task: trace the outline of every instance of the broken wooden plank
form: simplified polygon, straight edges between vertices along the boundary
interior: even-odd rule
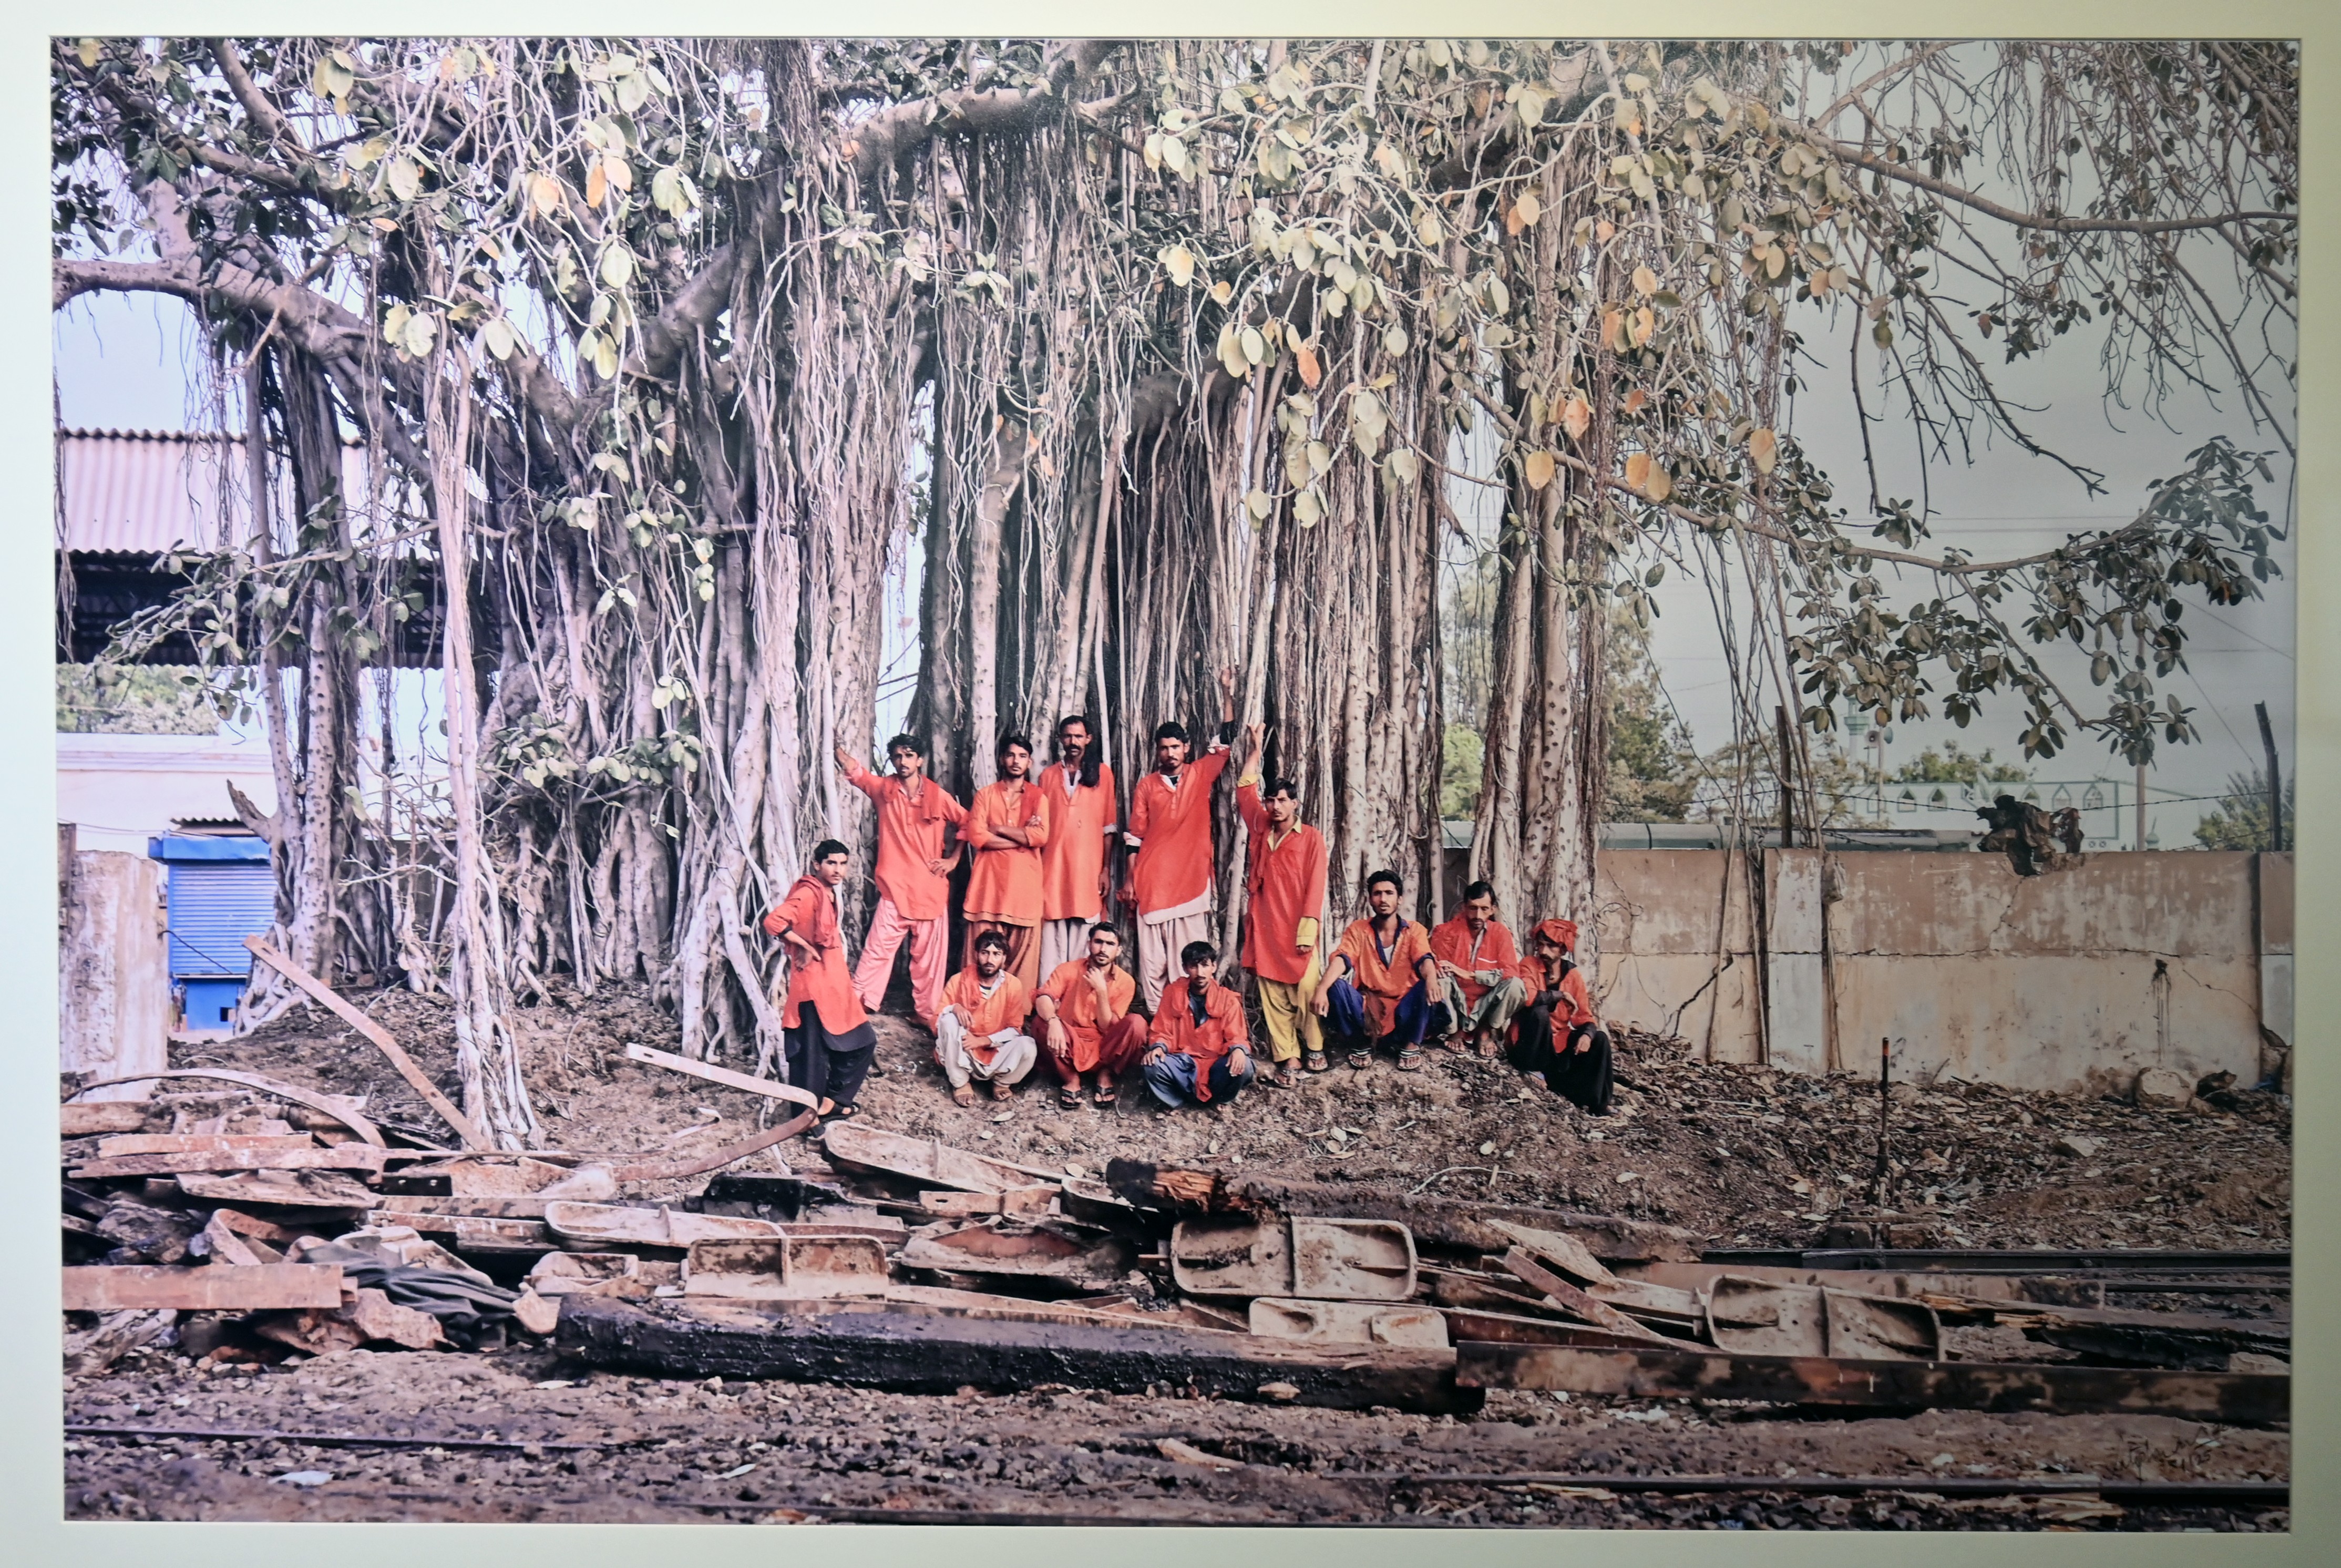
[[[822,1131],[822,1150],[834,1163],[911,1178],[928,1186],[982,1193],[996,1193],[1039,1183],[1058,1184],[1061,1174],[979,1154],[932,1140],[918,1139],[855,1123],[832,1123]]]
[[[1792,1357],[1742,1356],[1697,1350],[1607,1350],[1465,1342],[1458,1345],[1457,1382],[1468,1387],[1558,1390],[1624,1397],[1744,1400],[1784,1403],[2056,1413],[2154,1413],[2218,1422],[2269,1423],[2288,1419],[2290,1380],[2286,1375],[2089,1367],[2063,1363],[1861,1362]]]
[[[260,937],[245,937],[244,945],[374,1044],[391,1063],[395,1070],[454,1131],[467,1148],[487,1148],[492,1143],[431,1082],[393,1038],[374,1021]]]
[[[812,1127],[819,1118],[810,1108],[799,1115],[765,1132],[724,1146],[702,1156],[677,1162],[649,1162],[618,1164],[609,1171],[614,1183],[678,1179],[716,1171],[799,1135]],[[584,1197],[582,1184],[597,1167],[583,1166],[563,1183],[564,1193]]]
[[[231,1204],[330,1209],[365,1209],[377,1201],[374,1193],[334,1172],[309,1170],[286,1172],[244,1173],[231,1176],[203,1173],[182,1173],[174,1179],[181,1192],[197,1200]]]
[[[1648,1347],[1649,1341],[1639,1336],[1616,1333],[1609,1330],[1550,1318],[1460,1307],[1442,1307],[1450,1343],[1459,1344],[1468,1340],[1496,1343],[1545,1344],[1584,1348],[1637,1349]]]
[[[806,1090],[773,1080],[757,1077],[630,1042],[623,1053],[628,1060],[653,1065],[758,1095],[786,1101],[807,1107],[818,1107],[819,1098]]]
[[[123,1310],[242,1311],[279,1308],[338,1307],[341,1303],[341,1266],[278,1263],[249,1268],[215,1264],[197,1267],[121,1266],[67,1267],[63,1270],[63,1310],[107,1312]]]
[[[1533,1257],[1555,1268],[1584,1287],[1617,1283],[1616,1276],[1594,1258],[1581,1242],[1565,1233],[1491,1218],[1488,1223]]]
[[[65,1104],[61,1106],[61,1136],[68,1138],[137,1132],[144,1127],[151,1107],[144,1101],[116,1101]]]
[[[305,1132],[283,1135],[174,1134],[134,1134],[101,1138],[96,1152],[96,1158],[108,1159],[134,1155],[169,1154],[215,1154],[245,1149],[313,1149],[320,1146],[314,1135]]]
[[[211,1220],[241,1235],[279,1244],[288,1243],[294,1240],[301,1233],[233,1209],[224,1207],[214,1211]]]
[[[563,1300],[554,1347],[562,1356],[592,1365],[620,1366],[693,1378],[785,1379],[944,1394],[964,1386],[1021,1391],[1047,1382],[1133,1394],[1153,1386],[1240,1399],[1274,1399],[1327,1408],[1364,1409],[1378,1405],[1420,1413],[1469,1413],[1485,1402],[1482,1392],[1456,1385],[1449,1352],[1351,1346],[1313,1347],[1241,1335],[1112,1324],[1037,1323],[902,1313],[798,1313],[744,1305],[663,1302],[639,1304],[574,1294]]]
[[[70,1174],[76,1179],[167,1175],[187,1173],[223,1173],[244,1171],[305,1171],[319,1170],[379,1172],[384,1151],[360,1143],[332,1147],[275,1147],[229,1149],[213,1153],[145,1154],[95,1160],[72,1168]]]
[[[385,1142],[378,1128],[339,1097],[304,1089],[259,1074],[236,1070],[207,1068],[204,1069],[176,1069],[129,1075],[86,1084],[77,1093],[85,1094],[102,1087],[128,1083],[193,1078],[235,1083],[292,1104],[311,1109],[347,1125],[368,1144],[382,1147]]]
[[[217,1263],[251,1267],[281,1261],[279,1256],[262,1257],[252,1239],[247,1238],[227,1225],[222,1217],[227,1211],[220,1210],[214,1213],[201,1233],[211,1258]]]
[[[1516,1246],[1499,1260],[1509,1272],[1559,1305],[1593,1324],[1629,1338],[1639,1338],[1660,1344],[1679,1343],[1629,1317],[1618,1309],[1598,1300],[1541,1266]]]

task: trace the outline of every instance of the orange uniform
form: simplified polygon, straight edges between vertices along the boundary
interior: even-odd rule
[[[956,1009],[963,1021],[963,1049],[988,1068],[1000,1051],[992,1037],[1004,1031],[1021,1030],[1030,1010],[1030,994],[1021,979],[1004,971],[998,977],[991,996],[983,995],[981,977],[971,967],[961,970],[946,984],[942,998],[944,1006]]]
[[[844,1034],[866,1022],[866,1014],[856,995],[844,958],[842,937],[834,894],[828,884],[809,875],[799,878],[782,902],[763,917],[762,929],[772,936],[788,930],[816,950],[816,960],[809,964],[793,955],[782,1015],[783,1026],[793,1029],[801,1026],[801,1006],[809,1002],[815,1007],[824,1032],[832,1035]]]
[[[1327,895],[1327,850],[1321,835],[1311,826],[1295,825],[1275,843],[1257,783],[1246,782],[1237,791],[1238,808],[1250,834],[1246,918],[1240,963],[1257,977],[1289,984],[1300,983],[1311,966],[1315,951],[1302,951],[1299,938],[1301,921],[1311,921],[1310,934],[1314,938]]]
[[[1205,1018],[1199,1025],[1194,1019],[1190,995],[1194,982],[1184,976],[1165,988],[1161,1006],[1151,1020],[1151,1041],[1171,1052],[1196,1059],[1199,1084],[1205,1084],[1210,1064],[1247,1043],[1248,1034],[1240,998],[1231,988],[1214,983],[1209,986],[1204,998]]]
[[[1468,1007],[1476,1007],[1490,988],[1471,977],[1481,972],[1493,971],[1509,979],[1519,971],[1519,960],[1512,933],[1501,922],[1491,919],[1476,944],[1467,918],[1459,914],[1431,931],[1429,944],[1433,957],[1454,964],[1467,973],[1456,980]]]
[[[1043,771],[1039,784],[1050,810],[1049,837],[1041,854],[1041,918],[1051,921],[1076,919],[1095,921],[1102,911],[1101,886],[1104,864],[1105,834],[1117,824],[1116,780],[1111,767],[1101,764],[1096,785],[1083,788],[1079,782],[1079,772],[1057,764]]]
[[[1102,1018],[1095,989],[1086,975],[1087,959],[1060,964],[1039,992],[1052,999],[1070,1035],[1073,1070],[1080,1072],[1095,1071],[1100,1064],[1102,1032],[1127,1016],[1136,994],[1136,978],[1117,964],[1107,984],[1107,998],[1112,1019]]]
[[[1150,773],[1133,790],[1129,832],[1141,841],[1131,871],[1141,916],[1182,908],[1209,898],[1215,866],[1211,826],[1212,789],[1232,754],[1222,750],[1185,764],[1179,784],[1172,786],[1160,772]]]
[[[948,879],[928,871],[927,862],[943,857],[944,826],[965,823],[968,810],[932,779],[921,778],[916,801],[911,799],[899,777],[874,775],[856,763],[847,779],[878,807],[878,849],[874,875],[882,896],[892,902],[902,921],[913,923],[944,917],[948,913]]]
[[[1043,916],[1044,849],[1051,836],[1051,804],[1044,789],[1031,782],[1001,780],[979,791],[966,815],[961,835],[972,845],[972,866],[962,907],[969,920],[988,920],[1036,927]],[[996,826],[1023,830],[1030,843],[1026,847],[986,847],[984,835]],[[1038,825],[1028,826],[1037,815]]]
[[[1346,930],[1336,950],[1349,963],[1350,981],[1359,992],[1373,1036],[1387,1034],[1392,1029],[1392,1015],[1408,991],[1420,980],[1419,964],[1431,954],[1427,932],[1420,923],[1401,920],[1397,938],[1386,953],[1379,942],[1371,917],[1356,920]]]
[[[1529,989],[1530,1004],[1545,989],[1559,989],[1561,998],[1552,1011],[1552,1026],[1558,1034],[1579,1024],[1599,1024],[1599,1019],[1591,1006],[1584,969],[1571,961],[1557,985],[1549,976],[1542,960],[1533,956],[1520,961],[1515,971]]]

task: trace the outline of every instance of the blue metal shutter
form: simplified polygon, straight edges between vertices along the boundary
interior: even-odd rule
[[[243,938],[265,934],[275,915],[275,893],[272,869],[265,861],[175,861],[169,864],[167,898],[171,972],[174,978],[198,976],[240,976],[249,974],[252,956]]]

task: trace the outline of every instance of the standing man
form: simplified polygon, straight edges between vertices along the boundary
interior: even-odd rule
[[[1011,1100],[1013,1085],[1028,1074],[1037,1060],[1037,1044],[1022,1028],[1030,1008],[1031,994],[1018,977],[1006,972],[1010,943],[998,930],[982,932],[972,943],[971,963],[948,982],[936,1030],[935,1058],[950,1084],[954,1103],[962,1107],[974,1105],[977,1096],[970,1080],[985,1081],[995,1102]]]
[[[1540,921],[1531,937],[1533,954],[1519,970],[1531,997],[1519,1015],[1516,1040],[1507,1054],[1511,1064],[1526,1074],[1541,1075],[1549,1087],[1595,1116],[1608,1114],[1612,1093],[1612,1043],[1593,1010],[1583,971],[1572,959],[1578,927],[1567,919]]]
[[[1040,784],[1050,812],[1049,837],[1041,851],[1042,903],[1038,965],[1041,974],[1052,974],[1061,964],[1085,957],[1090,927],[1106,913],[1109,843],[1119,830],[1117,784],[1112,769],[1101,760],[1092,725],[1084,715],[1069,715],[1060,720],[1055,735],[1056,764],[1045,771]]]
[[[1527,999],[1526,984],[1519,976],[1519,959],[1512,932],[1495,917],[1495,894],[1490,883],[1474,880],[1464,889],[1464,902],[1458,914],[1430,932],[1430,948],[1449,994],[1448,998],[1456,1027],[1449,1041],[1451,1049],[1463,1051],[1467,1029],[1479,1058],[1490,1059],[1498,1054],[1499,1042]]]
[[[818,1096],[817,1113],[825,1119],[849,1118],[874,1056],[875,1036],[846,972],[835,889],[846,877],[850,855],[845,844],[832,838],[814,846],[812,869],[798,879],[782,903],[764,915],[762,929],[782,941],[791,957],[790,978],[782,1013],[790,1082]]]
[[[1033,1002],[1033,1014],[1041,1022],[1041,1043],[1060,1082],[1061,1104],[1070,1109],[1082,1104],[1083,1074],[1096,1074],[1095,1103],[1102,1107],[1115,1103],[1117,1076],[1143,1053],[1147,1041],[1146,1020],[1131,1011],[1136,992],[1135,977],[1120,966],[1121,939],[1113,927],[1101,921],[1091,928],[1087,957],[1058,966]]]
[[[1434,1000],[1432,988],[1439,974],[1424,927],[1397,914],[1403,885],[1395,871],[1378,871],[1367,879],[1370,917],[1350,924],[1327,964],[1310,1005],[1333,1033],[1345,1038],[1350,1066],[1361,1070],[1370,1064],[1370,1050],[1377,1040],[1398,1046],[1400,1071],[1418,1071],[1422,1065],[1420,1045],[1427,1034],[1445,1034],[1451,1026],[1446,1004]]]
[[[1033,756],[1028,738],[1019,733],[1002,737],[998,749],[999,780],[977,793],[961,833],[971,851],[971,869],[963,904],[969,938],[968,964],[975,964],[974,940],[984,932],[999,933],[1006,942],[1008,971],[1019,980],[1028,995],[1038,987],[1041,974],[1040,929],[1043,908],[1043,854],[1052,834],[1051,807],[1043,790],[1028,778]]]
[[[910,938],[913,1006],[922,1024],[933,1031],[947,973],[948,878],[959,854],[943,855],[944,830],[965,823],[967,809],[938,784],[923,777],[924,755],[911,735],[898,734],[886,746],[894,773],[883,779],[870,773],[841,744],[835,756],[848,782],[870,798],[878,809],[878,843],[875,878],[881,896],[852,978],[862,1006],[867,1013],[877,1010],[891,979],[894,957],[906,934]]]
[[[1134,787],[1127,842],[1136,852],[1127,896],[1137,905],[1140,979],[1149,1013],[1158,1008],[1166,985],[1176,976],[1176,956],[1187,944],[1207,938],[1212,911],[1215,863],[1211,815],[1212,790],[1230,756],[1224,741],[1232,737],[1236,671],[1230,666],[1220,673],[1226,732],[1201,760],[1190,763],[1189,733],[1176,721],[1164,722],[1154,731],[1155,769]]]
[[[1274,1069],[1266,1083],[1288,1089],[1300,1084],[1303,1050],[1308,1072],[1327,1070],[1318,1016],[1310,1003],[1320,976],[1320,919],[1327,894],[1327,849],[1316,829],[1298,823],[1300,786],[1289,779],[1275,780],[1262,798],[1260,775],[1263,725],[1256,722],[1247,729],[1247,758],[1239,780],[1236,802],[1249,834],[1246,915],[1240,962],[1257,982],[1261,1020]]]
[[[1150,1091],[1169,1110],[1190,1104],[1230,1103],[1254,1080],[1255,1068],[1245,1048],[1247,1034],[1240,997],[1230,989],[1216,983],[1217,951],[1208,942],[1190,942],[1180,954],[1185,976],[1165,989],[1162,1006],[1152,1019],[1150,1045],[1141,1061],[1142,1076]]]

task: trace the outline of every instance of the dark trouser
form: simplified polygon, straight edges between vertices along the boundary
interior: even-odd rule
[[[1245,1068],[1240,1075],[1230,1073],[1228,1055],[1213,1059],[1202,1082],[1209,1096],[1197,1094],[1197,1063],[1191,1056],[1170,1053],[1141,1068],[1145,1085],[1164,1106],[1174,1110],[1190,1103],[1230,1102],[1254,1081],[1257,1068],[1247,1050]]]
[[[1598,1023],[1571,1025],[1563,1040],[1555,1042],[1550,1004],[1536,1004],[1524,1009],[1516,1016],[1516,1037],[1505,1053],[1509,1063],[1521,1072],[1542,1074],[1550,1088],[1594,1115],[1608,1114],[1612,1092],[1612,1045],[1607,1032]],[[1582,1042],[1588,1047],[1580,1053],[1576,1047]]]
[[[1392,1029],[1380,1042],[1400,1051],[1419,1048],[1427,1034],[1444,1035],[1453,1028],[1449,1009],[1443,1002],[1432,1002],[1429,983],[1418,980],[1400,1000],[1392,1015]],[[1346,974],[1331,985],[1323,1029],[1351,1053],[1367,1050],[1371,1043],[1363,997]]]
[[[790,1080],[795,1085],[841,1106],[852,1105],[874,1059],[875,1034],[867,1021],[841,1034],[832,1034],[822,1025],[815,1004],[807,1002],[800,1005],[801,1024],[784,1031]]]

